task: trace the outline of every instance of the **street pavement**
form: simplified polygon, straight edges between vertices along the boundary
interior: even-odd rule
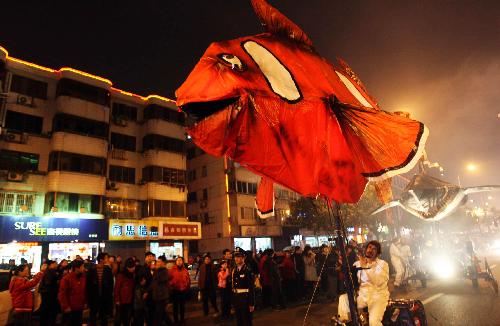
[[[396,291],[392,290],[392,279],[390,280],[391,298],[409,298],[421,300],[424,304],[428,322],[432,326],[444,325],[449,326],[458,325],[485,326],[500,325],[500,298],[496,296],[488,283],[483,280],[479,280],[479,288],[473,288],[471,281],[466,279],[440,280],[430,280],[425,288],[421,288],[420,281],[410,285],[407,291],[400,290]],[[320,299],[311,305],[306,321],[304,321],[308,305],[304,304],[277,311],[270,310],[258,311],[254,314],[254,326],[274,326],[283,325],[292,326],[309,325],[313,326],[330,325],[330,319],[337,311],[337,304]],[[212,317],[204,317],[200,303],[191,302],[187,316],[186,325],[236,325],[235,321],[229,322],[220,322]],[[496,278],[500,281],[500,256],[489,252],[486,256]]]

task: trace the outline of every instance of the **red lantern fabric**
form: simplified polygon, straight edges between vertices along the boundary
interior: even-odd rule
[[[423,151],[428,132],[422,123],[397,114],[382,111],[349,66],[343,60],[333,65],[317,53],[307,35],[283,15],[264,1],[254,0],[252,4],[268,32],[211,44],[182,86],[177,91],[177,105],[188,114],[198,117],[198,122],[188,128],[188,132],[196,145],[208,153],[217,156],[227,155],[253,172],[305,196],[321,195],[339,202],[353,203],[358,201],[368,180],[379,181],[410,170],[417,162]],[[260,211],[264,212],[272,204],[273,194],[259,189],[266,199],[258,201]]]

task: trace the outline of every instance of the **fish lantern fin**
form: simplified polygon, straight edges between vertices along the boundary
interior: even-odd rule
[[[262,177],[257,189],[256,202],[258,216],[262,219],[266,219],[270,217],[274,216],[274,192],[273,183],[270,178]]]
[[[279,11],[264,0],[251,0],[251,3],[255,12],[266,30],[270,33],[276,35],[280,35],[311,48],[314,48],[312,42],[305,32],[300,27],[294,23]]]
[[[392,180],[393,179],[390,178],[382,180],[378,181],[375,181],[374,184],[375,189],[378,200],[383,204],[385,204],[389,203],[392,199]]]

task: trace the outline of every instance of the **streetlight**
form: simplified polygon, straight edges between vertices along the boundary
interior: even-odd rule
[[[465,170],[470,173],[474,173],[478,172],[479,168],[478,164],[477,164],[473,162],[469,162],[471,163],[467,163],[465,167]],[[460,188],[461,186],[461,182],[460,175],[457,175],[458,185]]]

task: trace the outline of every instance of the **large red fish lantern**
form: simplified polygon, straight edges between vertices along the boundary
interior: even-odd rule
[[[262,177],[257,194],[257,204],[262,217],[273,211],[273,183],[278,183],[305,196],[321,195],[338,202],[354,203],[358,201],[369,180],[383,180],[397,174],[407,172],[415,165],[422,154],[428,133],[427,128],[421,123],[403,116],[382,111],[347,64],[341,61],[333,65],[316,52],[310,39],[300,28],[263,0],[253,0],[252,5],[267,31],[266,33],[211,44],[182,86],[176,92],[177,104],[184,112],[197,118],[197,122],[188,128],[188,132],[195,144],[211,155],[220,156],[226,155]]]

